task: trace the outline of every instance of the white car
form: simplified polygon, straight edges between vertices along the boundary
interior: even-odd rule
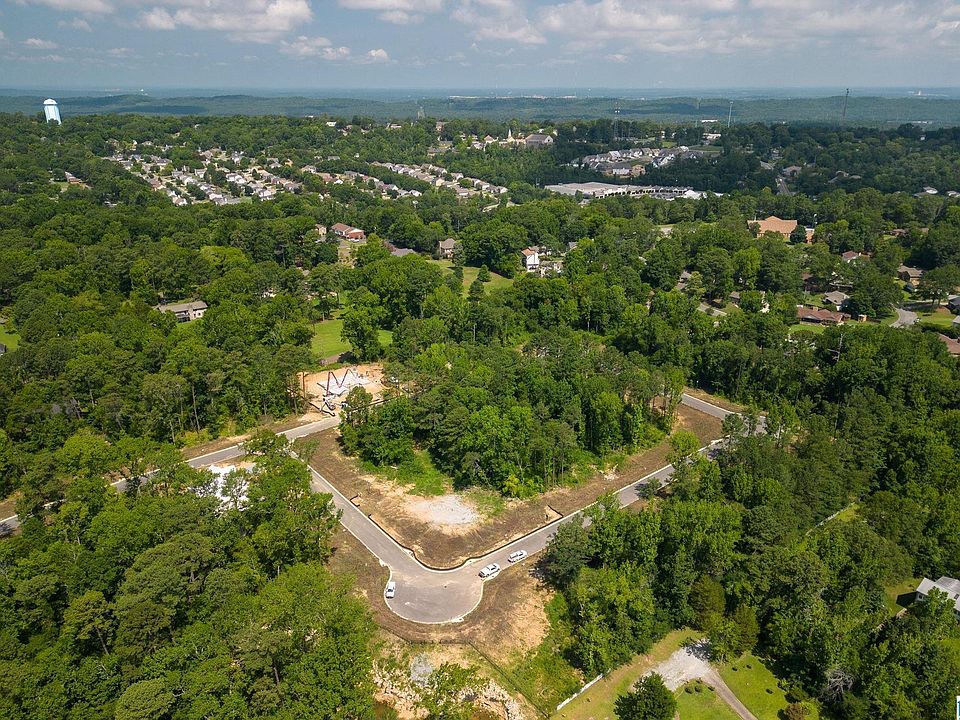
[[[495,563],[491,563],[480,570],[479,575],[481,578],[486,579],[494,577],[499,573],[501,569],[499,565]]]
[[[513,563],[518,562],[524,560],[528,555],[527,551],[523,550],[518,550],[508,555],[508,562]]]
[[[391,599],[395,597],[396,588],[396,584],[393,580],[387,583],[385,591],[385,598]]]

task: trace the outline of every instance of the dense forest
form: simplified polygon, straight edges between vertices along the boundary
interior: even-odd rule
[[[478,484],[516,498],[533,496],[670,436],[676,480],[635,513],[606,498],[590,510],[591,526],[564,525],[541,562],[574,640],[564,651],[585,676],[613,668],[678,626],[706,632],[718,659],[753,650],[772,660],[797,703],[817,698],[828,717],[945,718],[960,684],[960,637],[950,603],[937,598],[891,620],[883,605],[883,588],[916,576],[959,575],[960,365],[942,338],[957,335],[958,326],[888,327],[907,295],[898,271],[903,263],[925,273],[913,293],[935,310],[960,286],[960,202],[945,191],[960,188],[960,132],[903,127],[889,130],[743,125],[724,131],[716,157],[678,161],[643,181],[676,182],[724,193],[697,200],[616,197],[587,202],[544,192],[544,183],[584,179],[570,159],[627,142],[611,135],[609,121],[558,124],[552,149],[472,148],[463,138],[538,128],[519,121],[451,120],[439,132],[431,119],[392,130],[364,117],[328,122],[272,117],[84,116],[54,127],[20,115],[0,116],[0,309],[3,331],[17,340],[0,359],[0,495],[13,497],[24,525],[0,544],[0,715],[13,718],[372,717],[374,647],[371,615],[348,582],[325,569],[336,518],[328,497],[309,493],[308,471],[266,435],[249,445],[257,466],[234,477],[232,504],[198,493],[211,478],[180,463],[180,447],[246,430],[305,409],[297,374],[322,363],[310,346],[316,324],[337,315],[352,359],[382,361],[399,390],[379,405],[355,390],[340,428],[344,450],[380,467],[402,464],[421,452],[459,488]],[[230,206],[194,201],[180,208],[106,156],[136,146],[144,155],[163,152],[179,167],[203,168],[200,151],[221,147],[303,184],[301,191]],[[422,163],[439,139],[454,147],[431,162],[508,188],[498,203],[414,184],[418,197],[391,198],[309,172],[361,171],[380,178],[373,161]],[[724,427],[731,441],[713,457],[700,456],[692,435],[673,426],[683,387],[696,386],[753,408]],[[849,323],[827,328],[798,324],[796,307],[841,287]],[[316,226],[362,227],[369,237],[344,263]],[[529,245],[563,259],[561,273],[525,273],[519,255]],[[208,304],[203,318],[181,324],[155,305],[192,299]],[[799,236],[760,232],[756,220],[771,214],[799,221]],[[451,268],[431,257],[447,236],[458,242]],[[773,194],[779,172],[798,165],[790,194]],[[688,142],[689,126],[663,127],[662,142]],[[822,522],[850,506],[857,510],[849,521]],[[642,136],[662,129],[646,121],[629,129]],[[464,289],[464,270],[477,269],[477,280]],[[129,481],[123,494],[108,488],[116,478]]]

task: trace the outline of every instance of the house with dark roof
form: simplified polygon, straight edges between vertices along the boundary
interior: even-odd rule
[[[438,246],[438,257],[445,259],[452,259],[456,248],[456,240],[453,238],[447,238],[447,239],[439,241]]]

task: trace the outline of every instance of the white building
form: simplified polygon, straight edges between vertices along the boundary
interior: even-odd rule
[[[43,107],[46,123],[55,122],[59,125],[62,122],[58,105],[56,101],[48,98],[43,102]]]

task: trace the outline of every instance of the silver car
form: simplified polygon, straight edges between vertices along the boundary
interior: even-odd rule
[[[523,550],[518,550],[508,555],[508,562],[513,563],[518,562],[524,560],[528,555],[527,551]]]
[[[396,587],[396,582],[391,581],[387,583],[385,591],[385,598],[391,599],[395,597]]]
[[[479,575],[481,578],[486,579],[494,577],[499,573],[501,569],[499,565],[495,563],[491,563],[480,570]]]

